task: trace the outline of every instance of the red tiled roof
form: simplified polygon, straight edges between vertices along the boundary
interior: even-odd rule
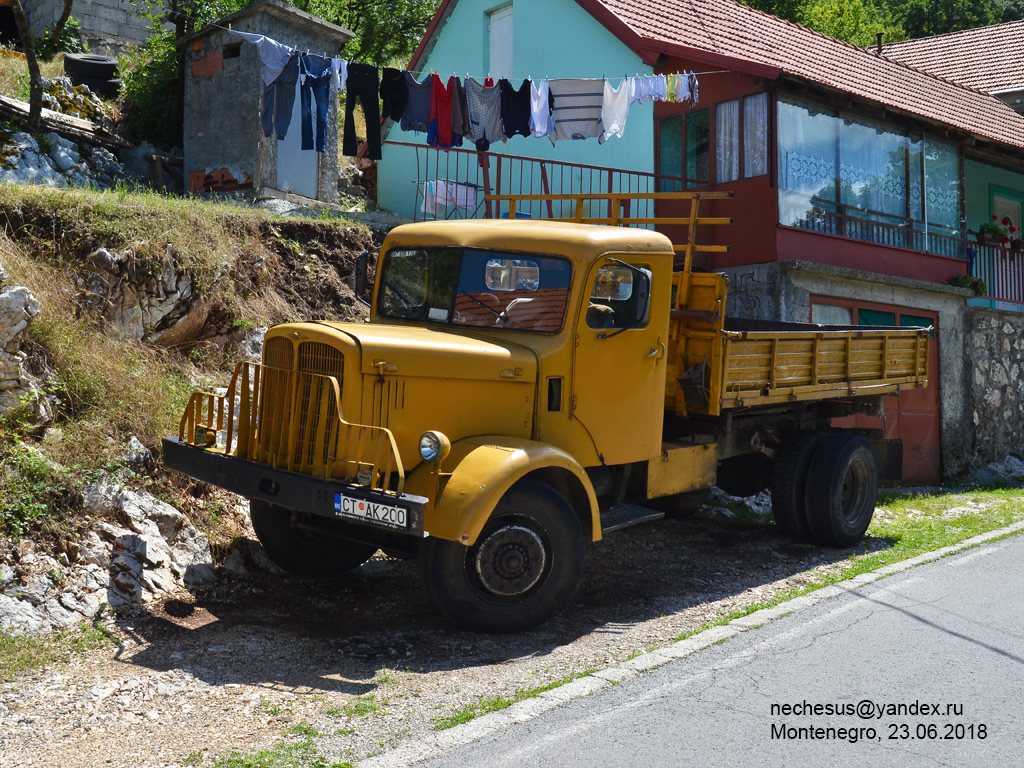
[[[1024,89],[1024,20],[1010,22],[884,45],[883,51],[884,56],[966,86],[988,92],[1009,89]]]
[[[891,109],[948,125],[985,139],[1024,149],[1024,119],[999,99],[955,83],[756,10],[732,0],[576,0],[638,53],[645,49],[677,56],[691,55],[699,61],[702,52],[776,68],[791,75],[881,104]],[[609,14],[634,35],[634,40],[613,28],[615,21],[605,22]]]
[[[724,68],[775,78],[781,72],[885,106],[889,110],[918,117],[960,130],[989,141],[1024,149],[1024,117],[993,96],[827,36],[751,8],[733,0],[575,0],[649,65],[662,53]],[[428,53],[458,0],[443,0],[409,66],[413,70]]]

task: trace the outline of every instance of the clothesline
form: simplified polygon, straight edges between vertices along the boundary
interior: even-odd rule
[[[297,81],[301,96],[302,148],[324,152],[326,123],[330,97],[329,76],[337,89],[347,91],[342,153],[353,157],[358,151],[352,112],[357,101],[363,107],[367,131],[367,158],[381,159],[381,124],[388,119],[398,122],[403,131],[426,132],[428,145],[448,148],[462,146],[464,137],[474,142],[477,149],[486,152],[494,141],[504,142],[516,135],[538,138],[548,137],[551,142],[597,138],[602,145],[609,137],[622,137],[631,104],[654,101],[696,105],[699,100],[699,80],[695,71],[624,76],[615,88],[607,78],[523,79],[517,89],[508,78],[461,78],[455,73],[445,81],[435,70],[418,80],[412,71],[378,67],[307,53],[263,35],[213,25],[256,45],[263,64],[264,89],[261,120],[265,136],[286,137]],[[316,142],[312,136],[313,120],[317,129]],[[383,101],[383,120],[379,109]]]

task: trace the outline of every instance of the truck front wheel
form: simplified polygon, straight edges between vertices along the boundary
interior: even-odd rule
[[[568,601],[581,575],[584,550],[584,539],[580,523],[568,502],[548,484],[521,480],[503,496],[475,543],[468,547],[458,542],[429,538],[424,541],[420,553],[421,568],[427,589],[444,614],[455,623],[466,629],[483,632],[509,632],[528,629],[547,619]]]
[[[309,526],[304,526],[303,514],[253,498],[250,502],[250,516],[256,534],[270,559],[284,570],[297,575],[319,577],[329,576],[353,569],[365,562],[376,552],[376,547],[317,533]]]
[[[854,545],[862,538],[872,520],[877,494],[878,481],[876,464],[870,443],[863,436],[838,433],[823,436],[820,446],[814,456],[809,467],[805,500],[809,528],[815,542],[826,546],[847,547]]]

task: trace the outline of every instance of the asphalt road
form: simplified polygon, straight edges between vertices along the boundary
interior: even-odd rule
[[[479,766],[490,768],[553,766],[702,766],[1024,766],[1024,536],[1018,536],[896,574],[801,611],[589,696],[420,764],[429,768]]]

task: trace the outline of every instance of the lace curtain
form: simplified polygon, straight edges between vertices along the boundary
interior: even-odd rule
[[[733,181],[739,178],[739,103],[736,99],[718,104],[716,108],[716,179],[718,183]]]
[[[768,104],[767,93],[762,93],[744,98],[743,133],[744,159],[744,176],[748,178],[768,174],[768,162],[767,158],[768,150]]]

